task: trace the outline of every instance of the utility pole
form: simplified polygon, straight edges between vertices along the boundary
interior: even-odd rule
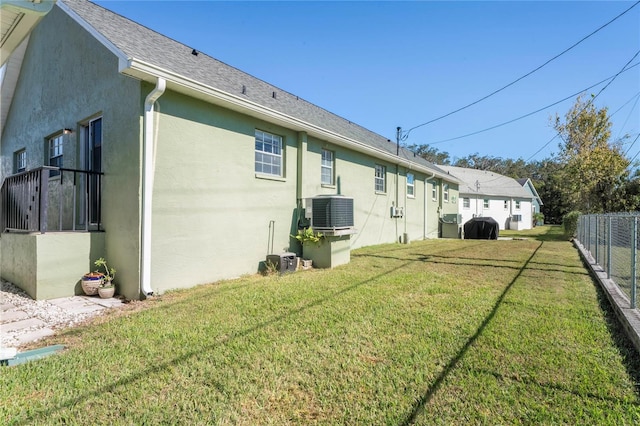
[[[395,195],[395,208],[398,209],[399,207],[399,158],[398,158],[396,165],[396,174],[395,178],[396,182]],[[399,157],[399,150],[401,135],[402,130],[400,126],[398,126],[396,136],[396,155]],[[396,213],[394,222],[395,222],[396,239],[400,238],[399,237],[398,232],[398,218]]]

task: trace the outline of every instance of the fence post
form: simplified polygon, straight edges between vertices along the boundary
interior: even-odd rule
[[[594,252],[595,256],[592,257],[596,260],[596,265],[600,262],[598,258],[598,254],[600,246],[600,230],[598,225],[600,225],[600,220],[598,220],[598,216],[595,217],[596,221],[596,234],[595,232],[596,238],[596,246]]]
[[[636,290],[637,282],[636,278],[637,270],[637,248],[638,226],[638,217],[634,215],[633,222],[632,243],[631,257],[632,255],[631,262],[631,304],[630,308],[635,310],[636,306]]]
[[[48,168],[44,168],[40,170],[39,177],[39,188],[40,192],[39,197],[39,215],[38,219],[39,223],[39,231],[43,234],[45,234],[47,230],[48,196],[49,188],[48,190],[49,179],[50,173]]]
[[[587,234],[585,238],[585,247],[589,253],[590,255],[591,253],[591,216],[587,216]]]
[[[610,216],[608,217],[607,226],[607,278],[611,280],[611,248],[612,232],[611,227],[612,229],[612,217]]]

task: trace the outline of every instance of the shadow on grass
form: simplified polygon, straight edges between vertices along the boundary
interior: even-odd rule
[[[614,403],[622,403],[621,399],[612,397],[604,394],[595,394],[591,392],[584,392],[569,388],[569,387],[553,383],[547,383],[538,381],[531,378],[512,375],[506,375],[493,371],[481,369],[474,369],[475,372],[487,375],[492,376],[501,381],[507,381],[523,383],[523,384],[536,386],[572,394],[579,397],[585,397],[598,400],[608,401]],[[640,402],[635,402],[631,405],[640,406]]]
[[[114,392],[120,387],[130,385],[150,375],[158,373],[166,369],[175,367],[176,364],[184,362],[191,358],[201,356],[203,351],[214,349],[235,339],[244,337],[312,308],[320,305],[353,290],[406,267],[411,262],[406,262],[401,265],[351,285],[324,297],[316,299],[298,308],[234,333],[229,334],[209,345],[197,348],[186,353],[128,376],[115,381],[110,384],[91,391],[87,391],[60,403],[54,407],[35,411],[23,420],[13,422],[13,424],[27,425],[49,417],[57,411],[66,408],[71,409],[89,398],[99,396],[109,392]]]
[[[501,231],[500,236],[516,238],[522,238],[531,239],[543,242],[562,241],[568,241],[564,234],[564,228],[560,225],[546,225],[546,226],[534,228],[530,230],[516,231]]]
[[[636,394],[640,401],[640,357],[634,345],[630,340],[615,313],[605,292],[597,282],[593,279],[593,284],[596,289],[597,297],[599,304],[604,316],[607,327],[612,339],[623,359],[627,372],[634,382]]]
[[[460,266],[461,267],[482,267],[497,268],[513,270],[520,270],[522,261],[516,260],[489,258],[472,258],[456,256],[456,257],[434,255],[425,255],[418,253],[411,253],[409,254],[416,257],[409,262],[420,262],[436,264]],[[590,275],[582,266],[568,267],[561,264],[556,264],[540,262],[531,262],[527,270],[537,270],[547,272],[553,272],[577,275]],[[366,257],[400,261],[406,261],[406,258],[401,258],[393,256],[368,254]],[[548,266],[559,266],[564,268],[551,268]],[[538,267],[534,267],[530,265],[541,265]]]
[[[544,243],[540,242],[538,246],[523,265],[518,273],[506,287],[496,301],[491,311],[480,325],[474,334],[450,361],[436,379],[434,383],[430,386],[422,397],[415,402],[413,408],[401,425],[410,425],[414,424],[418,416],[423,412],[425,407],[431,400],[447,377],[454,369],[470,348],[480,336],[494,317],[507,294],[515,283],[526,269],[528,265],[535,256]]]

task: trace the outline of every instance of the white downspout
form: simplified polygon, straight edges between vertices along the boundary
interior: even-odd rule
[[[154,106],[156,101],[164,92],[166,88],[166,80],[159,77],[156,86],[147,96],[145,100],[144,107],[143,126],[144,130],[143,139],[143,162],[142,166],[143,170],[141,190],[142,188],[142,211],[141,234],[140,269],[140,291],[145,296],[153,295],[153,291],[150,284],[151,278],[151,246],[152,224],[152,201],[154,170]]]

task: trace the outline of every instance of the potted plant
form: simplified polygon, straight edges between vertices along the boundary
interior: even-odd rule
[[[104,274],[99,272],[95,271],[83,275],[81,282],[83,291],[87,295],[92,296],[98,294],[98,290],[103,284]]]
[[[99,268],[104,268],[103,278],[102,282],[98,289],[98,292],[101,298],[108,298],[112,297],[115,293],[115,285],[112,283],[115,277],[116,271],[114,268],[109,268],[106,260],[102,257],[95,261],[95,265]],[[96,271],[98,273],[102,272]]]

